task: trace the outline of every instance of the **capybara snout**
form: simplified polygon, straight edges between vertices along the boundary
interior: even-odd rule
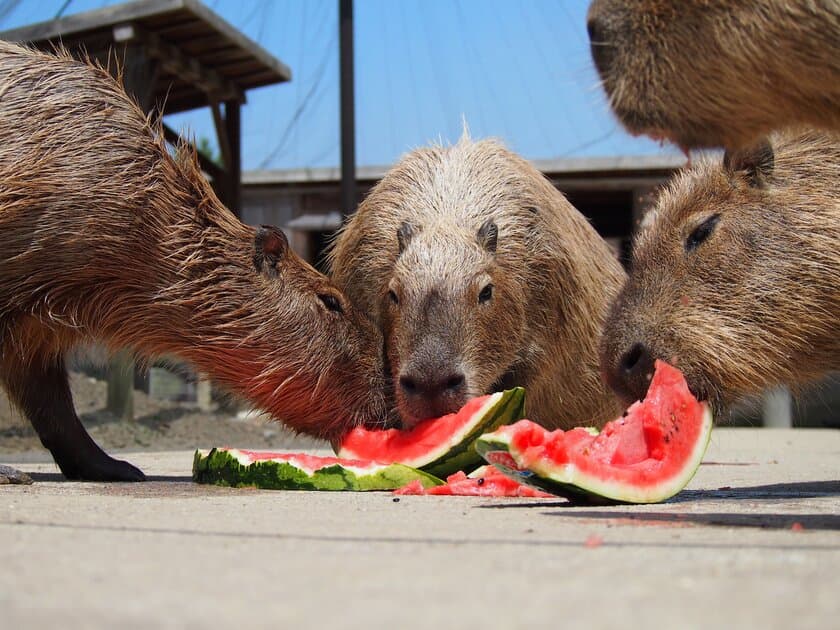
[[[608,384],[629,403],[643,397],[652,373],[653,359],[663,359],[682,370],[694,394],[724,408],[740,396],[758,393],[766,387],[782,384],[797,386],[840,367],[840,193],[836,185],[840,174],[840,139],[837,135],[792,130],[738,151],[726,153],[722,161],[706,158],[678,174],[661,194],[654,207],[644,219],[635,240],[630,277],[610,310],[601,344],[601,370]]]
[[[671,140],[685,149],[711,146],[744,147],[774,130],[803,125],[840,131],[840,4],[835,0],[712,0],[594,0],[589,7],[587,22],[592,57],[611,107],[619,120],[631,133]]]
[[[410,229],[403,225],[396,236],[400,250],[388,283],[389,293],[383,309],[388,357],[396,380],[395,397],[405,427],[423,419],[457,411],[469,398],[494,391],[494,385],[517,361],[515,348],[522,335],[525,317],[521,304],[526,300],[521,285],[508,281],[496,257],[498,228],[491,218],[472,228],[453,229],[451,225],[427,225]]]

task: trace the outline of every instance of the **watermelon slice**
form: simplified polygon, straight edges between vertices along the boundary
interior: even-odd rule
[[[713,421],[711,407],[694,399],[680,371],[657,360],[654,375],[644,401],[634,403],[622,417],[609,423],[597,435],[590,429],[579,428],[549,432],[535,423],[525,420],[481,436],[476,443],[476,448],[486,460],[516,480],[573,500],[591,503],[606,502],[651,503],[664,501],[682,490],[692,478],[702,459],[709,441]]]
[[[444,477],[461,470],[470,471],[479,466],[482,460],[474,448],[475,440],[484,433],[523,417],[525,393],[523,387],[471,399],[456,413],[420,422],[409,431],[401,431],[396,429],[374,430],[357,427],[347,434],[337,450],[337,455],[341,458],[388,462],[398,462],[413,468],[418,468],[438,477]]]
[[[468,475],[461,471],[455,473],[447,477],[445,484],[437,486],[424,488],[419,480],[415,480],[405,486],[394,491],[398,495],[445,495],[499,497],[530,497],[551,498],[553,495],[520,483],[502,473],[494,466],[486,465],[477,469]]]
[[[266,489],[346,491],[389,490],[401,487],[413,481],[425,488],[443,484],[441,480],[427,473],[399,464],[381,464],[373,462],[314,456],[301,453],[279,453],[220,448],[215,448],[206,453],[196,451],[193,466],[193,480],[199,483],[238,487],[249,486]]]

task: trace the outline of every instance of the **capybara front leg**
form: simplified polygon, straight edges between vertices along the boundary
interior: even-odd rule
[[[62,359],[58,358],[46,363],[35,362],[18,365],[4,375],[10,396],[30,420],[42,443],[52,454],[57,465],[68,479],[99,481],[141,481],[145,479],[143,473],[129,463],[111,458],[90,437],[75,412],[67,375]]]

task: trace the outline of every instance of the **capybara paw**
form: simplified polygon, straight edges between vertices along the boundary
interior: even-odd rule
[[[32,479],[28,474],[8,466],[0,464],[0,485],[13,484],[27,485],[33,483]]]
[[[67,479],[72,480],[126,482],[136,482],[145,481],[145,476],[143,472],[127,462],[111,458],[106,455],[101,458],[81,462],[76,461],[64,463],[56,457],[56,462]]]

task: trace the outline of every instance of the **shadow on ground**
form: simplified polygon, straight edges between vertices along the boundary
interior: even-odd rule
[[[570,511],[544,513],[548,516],[560,516],[564,518],[576,518],[592,520],[608,520],[622,524],[678,526],[698,525],[711,526],[760,528],[765,529],[818,530],[840,531],[840,515],[826,514],[739,513],[684,513],[650,512],[637,513],[622,511],[600,510],[576,510]]]
[[[762,513],[758,512],[744,513],[711,512],[706,513],[668,512],[630,512],[630,506],[602,507],[594,508],[566,502],[530,502],[521,503],[484,505],[479,507],[488,509],[528,508],[532,509],[559,508],[558,512],[541,512],[548,516],[610,521],[627,524],[676,526],[699,525],[777,529],[827,530],[840,531],[840,514]],[[709,501],[765,501],[835,497],[840,496],[840,481],[816,481],[775,484],[708,490],[686,490],[668,501],[665,505]]]

